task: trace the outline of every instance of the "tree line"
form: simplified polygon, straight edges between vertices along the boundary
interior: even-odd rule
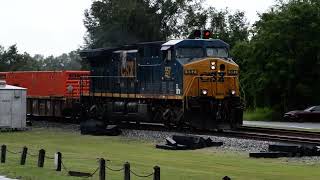
[[[84,25],[87,31],[84,48],[100,48],[146,41],[160,41],[176,38],[187,38],[194,29],[207,29],[213,31],[212,38],[222,39],[231,45],[231,55],[241,68],[240,79],[242,96],[245,101],[247,108],[270,107],[279,115],[283,112],[292,109],[305,107],[309,105],[314,105],[320,102],[320,86],[318,82],[320,75],[320,0],[279,0],[266,12],[259,15],[259,20],[250,26],[243,11],[230,11],[226,9],[219,10],[212,7],[204,6],[203,0],[105,0],[94,0],[90,8],[84,12]],[[0,71],[37,70],[86,69],[87,65],[82,61],[78,54],[78,50],[55,57],[44,57],[40,55],[31,56],[26,53],[19,53],[14,45],[6,49],[0,46]]]
[[[42,71],[53,70],[51,71],[60,70],[74,70],[89,69],[86,63],[82,61],[79,55],[79,50],[72,51],[68,53],[64,53],[59,56],[52,56],[45,57],[39,54],[32,56],[26,52],[22,53],[18,51],[17,45],[10,45],[7,49],[0,45],[0,72],[9,71]]]
[[[241,41],[236,43],[232,50],[232,54],[236,59],[241,68],[241,83],[248,107],[271,107],[274,111],[275,118],[278,118],[284,112],[289,110],[305,108],[312,105],[320,105],[320,83],[318,83],[320,79],[320,0],[290,0],[288,1],[280,1],[267,12],[260,15],[260,19],[256,22],[251,30],[251,37],[249,41]]]

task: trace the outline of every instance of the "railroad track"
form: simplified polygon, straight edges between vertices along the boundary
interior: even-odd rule
[[[319,138],[320,140],[320,132],[315,132],[299,130],[289,129],[272,128],[262,127],[256,127],[248,126],[244,126],[239,129],[240,131],[255,132],[262,132],[270,134],[276,133],[275,134],[291,136],[300,136],[312,138]]]
[[[295,130],[283,129],[268,128],[260,127],[252,127],[244,126],[236,130],[226,130],[221,132],[219,131],[192,130],[188,129],[179,129],[181,130],[174,129],[170,130],[160,124],[141,124],[138,126],[134,125],[125,127],[127,129],[135,129],[144,130],[159,131],[176,132],[189,134],[196,135],[209,135],[207,136],[213,135],[217,136],[230,137],[251,139],[282,142],[306,145],[315,145],[320,146],[320,132],[312,132]]]
[[[179,128],[181,129],[173,128],[169,129],[162,124],[152,123],[143,123],[139,124],[133,123],[124,123],[120,125],[120,129],[137,130],[162,131],[169,132],[174,132],[187,134],[194,135],[199,135],[216,136],[229,137],[249,139],[270,141],[274,141],[281,142],[298,144],[307,145],[313,145],[320,146],[320,132],[312,132],[296,130],[282,129],[271,128],[259,127],[254,127],[244,126],[236,130],[215,131],[199,130],[192,130],[189,128]]]
[[[320,133],[316,132],[301,131],[297,130],[281,129],[270,128],[258,127],[252,127],[244,126],[235,131],[229,131],[223,132],[227,134],[225,135],[244,138],[256,139],[259,140],[276,141],[290,143],[308,145],[313,145],[320,146]]]

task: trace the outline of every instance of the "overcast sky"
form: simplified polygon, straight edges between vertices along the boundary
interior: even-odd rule
[[[83,27],[84,10],[90,7],[92,0],[0,0],[0,45],[7,47],[13,44],[17,44],[19,52],[27,52],[32,55],[37,54],[42,54],[46,56],[52,55],[56,56],[76,49],[83,45],[83,38],[86,30],[84,26]],[[206,0],[206,5],[210,5],[219,9],[227,7],[231,10],[239,9],[245,11],[249,21],[252,23],[258,19],[257,12],[261,13],[267,10],[274,2],[274,0]]]

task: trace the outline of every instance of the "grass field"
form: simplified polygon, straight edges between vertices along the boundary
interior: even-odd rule
[[[44,148],[47,152],[47,156],[52,156],[54,152],[60,151],[63,155],[63,160],[68,169],[78,171],[91,172],[98,166],[97,158],[103,157],[110,160],[109,165],[114,168],[121,168],[125,161],[130,161],[132,170],[142,174],[147,174],[152,171],[153,165],[159,165],[161,168],[161,179],[166,180],[209,180],[220,179],[226,175],[238,180],[313,180],[320,177],[320,163],[315,165],[308,165],[301,163],[287,162],[287,159],[250,159],[246,153],[223,152],[220,150],[210,149],[206,149],[190,151],[170,151],[154,149],[154,143],[118,137],[105,137],[81,136],[77,133],[70,133],[55,129],[35,129],[26,132],[6,133],[0,133],[0,142],[7,145],[8,149],[12,151],[20,151],[25,144],[28,147],[31,153],[36,154],[39,149]],[[9,154],[6,164],[0,164],[0,174],[8,175],[10,177],[21,177],[28,180],[54,180],[83,179],[67,176],[65,172],[55,172],[52,160],[50,161],[46,160],[44,169],[36,168],[36,161],[37,157],[28,157],[26,166],[19,166],[19,155]],[[123,172],[107,172],[107,179],[118,180],[123,179]],[[132,180],[138,180],[138,178],[132,176]],[[90,179],[98,179],[97,175]]]
[[[244,120],[251,121],[265,121],[269,120],[269,122],[272,118],[273,113],[272,109],[268,108],[257,108],[253,110],[249,110],[251,109],[245,111],[244,114]]]

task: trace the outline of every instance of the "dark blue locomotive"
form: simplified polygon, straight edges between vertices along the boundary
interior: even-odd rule
[[[82,102],[89,107],[95,106],[95,112],[101,121],[116,123],[127,121],[162,123],[168,126],[191,126],[202,129],[228,129],[238,127],[242,125],[242,109],[239,90],[239,67],[229,56],[229,45],[221,40],[213,39],[188,39],[184,40],[173,40],[166,42],[151,42],[108,48],[85,50],[80,53],[81,57],[85,60],[89,62],[91,68],[90,85],[90,92],[86,94],[82,94]]]

